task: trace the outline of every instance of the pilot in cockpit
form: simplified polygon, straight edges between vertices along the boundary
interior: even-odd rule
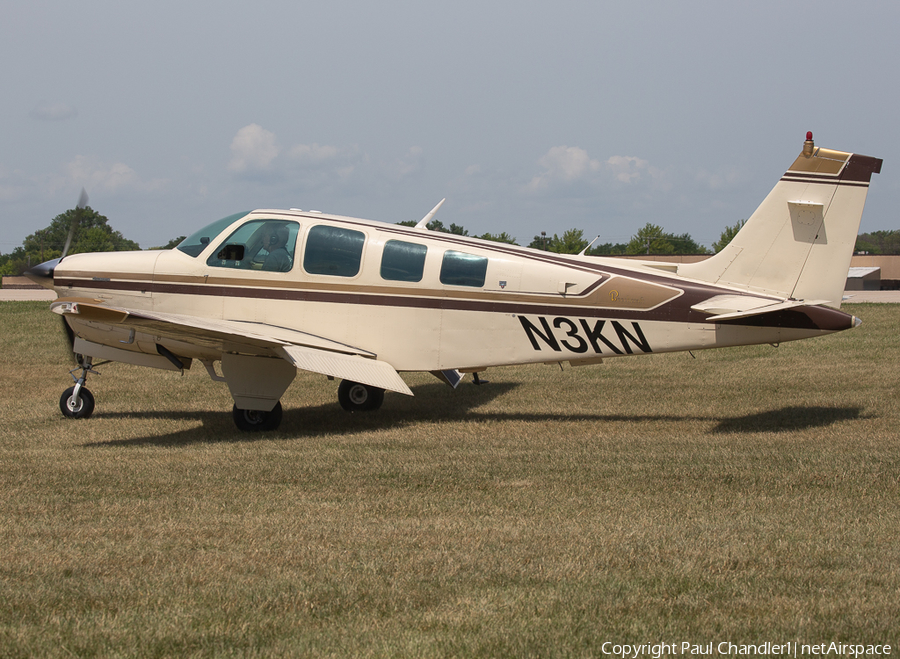
[[[271,232],[265,238],[264,246],[268,252],[262,267],[262,270],[282,272],[286,272],[290,270],[292,266],[292,259],[286,248],[289,235],[288,226],[282,225],[273,226]]]

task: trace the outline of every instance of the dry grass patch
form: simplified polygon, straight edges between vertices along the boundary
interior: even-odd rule
[[[489,370],[487,386],[462,385],[455,393],[426,375],[409,375],[416,398],[388,394],[383,409],[372,415],[347,415],[336,405],[336,383],[301,374],[286,395],[283,427],[272,435],[245,435],[233,428],[226,386],[210,382],[201,368],[184,376],[110,364],[88,381],[98,400],[94,419],[65,420],[55,407],[67,379],[62,340],[45,304],[0,304],[5,367],[0,409],[6,431],[0,444],[0,533],[4,555],[0,568],[0,655],[260,656],[313,654],[327,656],[597,656],[601,642],[820,640],[897,643],[900,471],[897,423],[897,306],[857,305],[850,309],[865,320],[861,329],[797,344],[612,360],[598,367],[571,369],[546,366]]]

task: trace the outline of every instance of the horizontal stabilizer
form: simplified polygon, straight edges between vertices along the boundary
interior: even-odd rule
[[[715,321],[721,321],[752,317],[770,313],[803,306],[807,307],[828,304],[828,300],[789,300],[784,302],[760,306],[752,309],[719,314],[710,317],[706,320]]]
[[[759,308],[769,306],[779,302],[770,298],[765,298],[743,295],[719,295],[708,299],[691,307],[691,310],[718,315],[723,314],[749,312]]]

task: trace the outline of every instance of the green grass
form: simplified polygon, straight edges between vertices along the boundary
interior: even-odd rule
[[[202,368],[181,375],[111,363],[88,380],[98,405],[90,421],[65,420],[57,409],[58,397],[71,382],[58,320],[43,303],[1,303],[0,312],[4,363],[0,405],[0,656],[167,656],[600,657],[602,643],[849,641],[900,645],[900,442],[898,399],[898,305],[846,305],[865,322],[855,330],[809,342],[623,359],[583,368],[545,366],[493,369],[486,387],[464,383],[455,393],[428,375],[406,375],[416,398],[388,394],[379,413],[348,415],[336,403],[337,382],[301,373],[284,398],[285,416],[278,433],[248,436],[233,427],[227,387],[210,381]]]

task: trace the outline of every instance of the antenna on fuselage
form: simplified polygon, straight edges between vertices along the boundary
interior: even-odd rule
[[[598,235],[577,255],[579,256],[583,256],[585,255],[587,250],[599,239],[600,235]]]
[[[446,198],[444,198],[424,217],[415,225],[416,229],[427,229],[427,225],[435,215],[439,209],[446,200]]]

